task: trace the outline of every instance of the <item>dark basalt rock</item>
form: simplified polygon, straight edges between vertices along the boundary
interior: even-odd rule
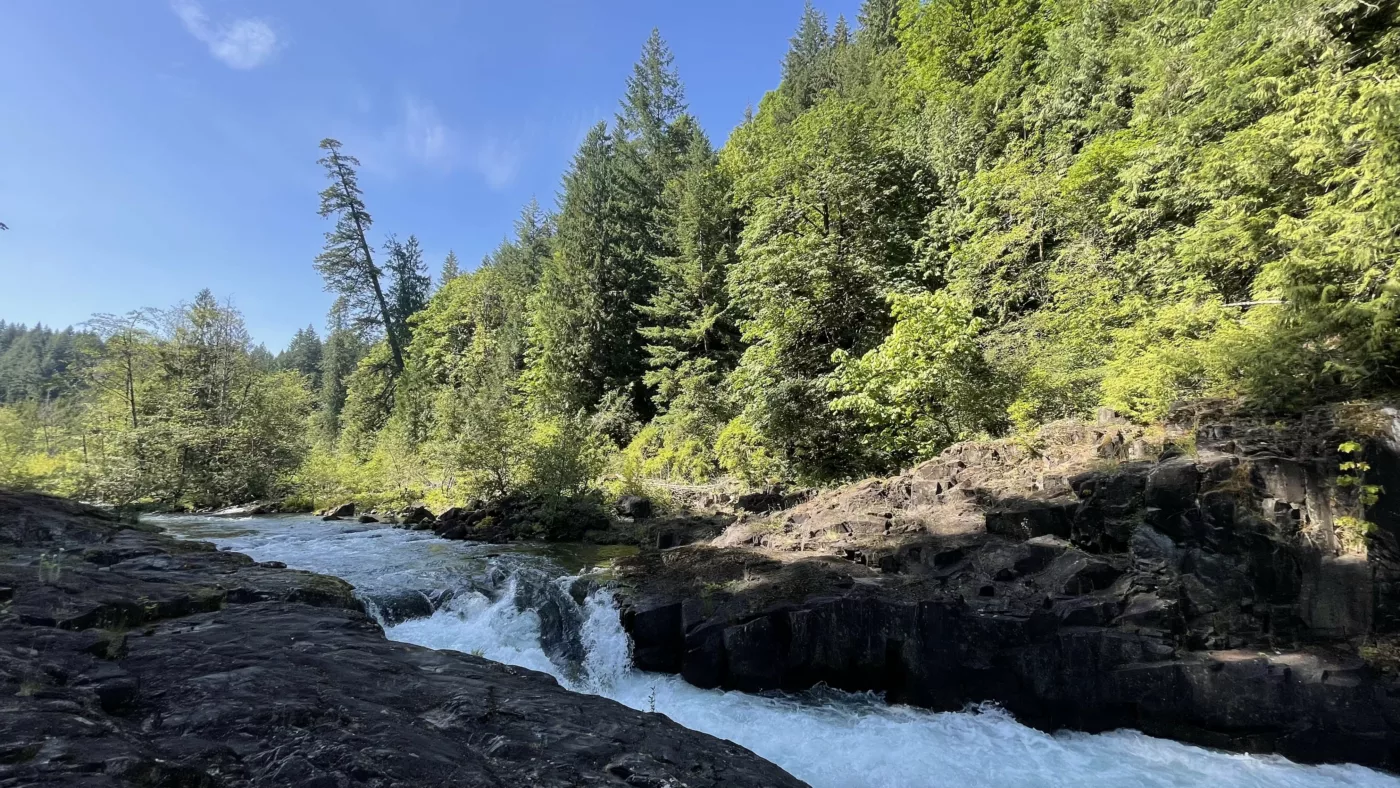
[[[549,676],[460,654],[387,641],[344,581],[266,564],[198,542],[182,542],[62,499],[0,493],[0,586],[10,594],[0,601],[0,786],[326,786],[375,785],[570,786],[797,786],[802,784],[738,745],[682,728],[660,715],[637,712],[605,699],[567,692]],[[436,603],[423,597],[388,602],[403,615],[420,614]]]
[[[643,518],[650,517],[653,512],[653,502],[648,498],[635,495],[623,495],[615,502],[615,510],[620,516],[632,518]]]
[[[751,691],[798,690],[822,683],[851,691],[883,691],[890,700],[949,710],[984,701],[996,701],[1029,725],[1097,731],[1124,727],[1225,749],[1278,753],[1307,762],[1353,762],[1400,771],[1400,656],[1400,613],[1400,419],[1392,416],[1392,437],[1371,441],[1366,456],[1386,490],[1366,512],[1375,525],[1363,551],[1341,549],[1334,530],[1347,491],[1335,482],[1339,438],[1324,425],[1311,432],[1250,423],[1202,426],[1195,453],[1165,452],[1159,460],[1110,463],[1011,497],[987,485],[989,466],[1009,460],[971,446],[891,480],[866,480],[808,506],[778,513],[736,538],[640,555],[621,564],[625,626],[634,639],[636,664],[643,669],[679,673],[694,685]],[[779,534],[784,550],[753,550],[750,534]],[[930,509],[949,512],[946,520],[920,523],[913,518]]]

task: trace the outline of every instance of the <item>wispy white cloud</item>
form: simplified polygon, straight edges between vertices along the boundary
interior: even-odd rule
[[[454,167],[457,153],[455,135],[442,120],[434,105],[410,96],[405,100],[403,118],[398,130],[403,148],[407,155],[419,163],[432,168],[447,171]]]
[[[513,182],[522,164],[523,154],[517,143],[487,134],[459,132],[448,125],[432,103],[410,96],[405,99],[402,119],[389,135],[404,156],[419,166],[445,174],[464,169],[477,175],[492,189],[501,189]]]
[[[253,69],[265,63],[276,53],[280,45],[277,34],[265,20],[252,18],[234,19],[229,22],[214,23],[196,0],[172,0],[171,6],[189,33],[208,47],[210,54],[232,68],[243,70]]]
[[[488,137],[477,142],[473,147],[469,165],[492,189],[500,189],[512,183],[518,174],[523,161],[523,154],[517,143],[492,137]]]

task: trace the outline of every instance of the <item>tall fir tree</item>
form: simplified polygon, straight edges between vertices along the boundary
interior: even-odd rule
[[[555,231],[553,218],[542,209],[534,198],[523,207],[514,227],[516,234],[513,240],[505,244],[489,258],[490,263],[513,290],[527,294],[533,291],[538,284],[551,254]]]
[[[595,409],[608,392],[623,392],[634,401],[641,393],[642,349],[637,327],[636,305],[648,296],[649,262],[638,257],[633,240],[637,229],[627,225],[636,218],[619,183],[615,141],[601,122],[588,133],[564,182],[554,252],[546,264],[532,305],[530,389],[537,402],[549,409],[565,413]]]
[[[331,183],[322,191],[319,213],[322,218],[336,217],[336,227],[325,234],[325,247],[316,260],[316,267],[325,280],[327,289],[339,295],[354,326],[361,329],[376,326],[382,331],[389,346],[395,371],[401,372],[404,367],[402,344],[396,331],[393,313],[381,282],[382,270],[375,264],[367,235],[373,220],[366,209],[358,183],[356,168],[361,165],[356,158],[342,153],[340,141],[328,138],[319,143],[326,154],[320,161]]]
[[[718,166],[718,158],[699,124],[685,117],[678,126],[688,131],[689,140],[680,173],[667,185],[664,201],[666,244],[675,253],[655,259],[659,275],[657,291],[643,311],[648,324],[639,330],[647,341],[648,367],[646,382],[655,389],[657,406],[674,411],[714,408],[722,376],[734,367],[739,353],[738,332],[725,289],[727,273],[734,260],[741,226],[733,209],[729,180]]]
[[[461,274],[458,259],[454,251],[450,250],[443,263],[439,280],[439,286],[444,285]]]
[[[901,0],[864,0],[858,14],[859,29],[855,40],[879,50],[895,47],[899,43],[897,38]]]
[[[830,46],[838,49],[851,43],[853,39],[852,33],[844,15],[839,15],[831,33]]]
[[[321,385],[323,344],[312,325],[297,331],[286,349],[277,356],[277,367],[283,370],[295,371],[307,378],[313,390],[319,390]]]
[[[833,80],[831,60],[829,56],[832,46],[832,38],[828,30],[826,16],[807,1],[796,33],[790,40],[790,46],[783,63],[781,90],[792,99],[797,110],[805,109],[815,104],[823,91],[832,86]]]
[[[385,268],[391,282],[388,293],[392,329],[397,335],[400,347],[407,347],[411,339],[409,319],[426,305],[432,289],[431,279],[424,261],[420,244],[416,236],[411,235],[403,242],[392,236],[385,243],[386,261]]]
[[[686,111],[683,85],[675,68],[673,55],[657,29],[653,29],[628,80],[617,121],[617,137],[619,142],[625,141],[641,160],[644,182],[640,185],[654,201],[658,201],[664,185],[675,171],[681,154],[687,141],[684,136],[676,133],[675,123]]]

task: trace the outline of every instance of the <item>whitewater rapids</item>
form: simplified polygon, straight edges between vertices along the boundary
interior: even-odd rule
[[[1191,785],[1247,788],[1400,788],[1400,779],[1355,765],[1303,766],[1279,757],[1223,753],[1125,731],[1091,735],[1071,732],[1048,734],[1020,725],[1010,715],[990,707],[948,714],[886,704],[876,696],[819,689],[796,695],[756,695],[694,688],[675,676],[641,673],[630,666],[630,646],[609,592],[595,589],[579,604],[569,595],[575,571],[590,560],[586,554],[574,561],[558,547],[545,556],[532,549],[445,541],[423,532],[324,523],[302,517],[261,517],[222,522],[190,517],[160,517],[153,520],[180,536],[203,539],[266,561],[338,576],[353,584],[392,639],[438,649],[452,649],[551,674],[573,691],[602,695],[639,710],[662,713],[681,725],[740,743],[817,788],[952,786],[959,788],[1043,788],[1049,786],[1184,788]],[[573,665],[542,646],[542,615],[519,602],[526,597],[565,606],[572,639],[582,646],[582,659]],[[421,595],[425,617],[407,618],[386,614],[386,601]],[[553,584],[522,594],[525,584]],[[557,614],[549,616],[550,628],[559,627]]]

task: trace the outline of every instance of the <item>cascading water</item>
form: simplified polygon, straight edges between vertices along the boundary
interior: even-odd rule
[[[1264,788],[1400,787],[1400,779],[1354,765],[1301,766],[1279,758],[1220,753],[1126,731],[1093,735],[1067,732],[1051,735],[1025,727],[995,707],[946,714],[884,704],[878,697],[819,689],[799,695],[758,695],[694,688],[677,677],[635,671],[611,595],[533,550],[439,540],[427,534],[378,527],[334,526],[302,518],[279,517],[210,522],[199,518],[163,517],[156,521],[179,535],[208,540],[256,558],[342,577],[355,586],[390,638],[438,649],[452,649],[548,673],[574,691],[603,695],[639,710],[660,712],[682,725],[740,743],[814,786],[846,788],[861,786],[1114,786],[1258,786]]]

